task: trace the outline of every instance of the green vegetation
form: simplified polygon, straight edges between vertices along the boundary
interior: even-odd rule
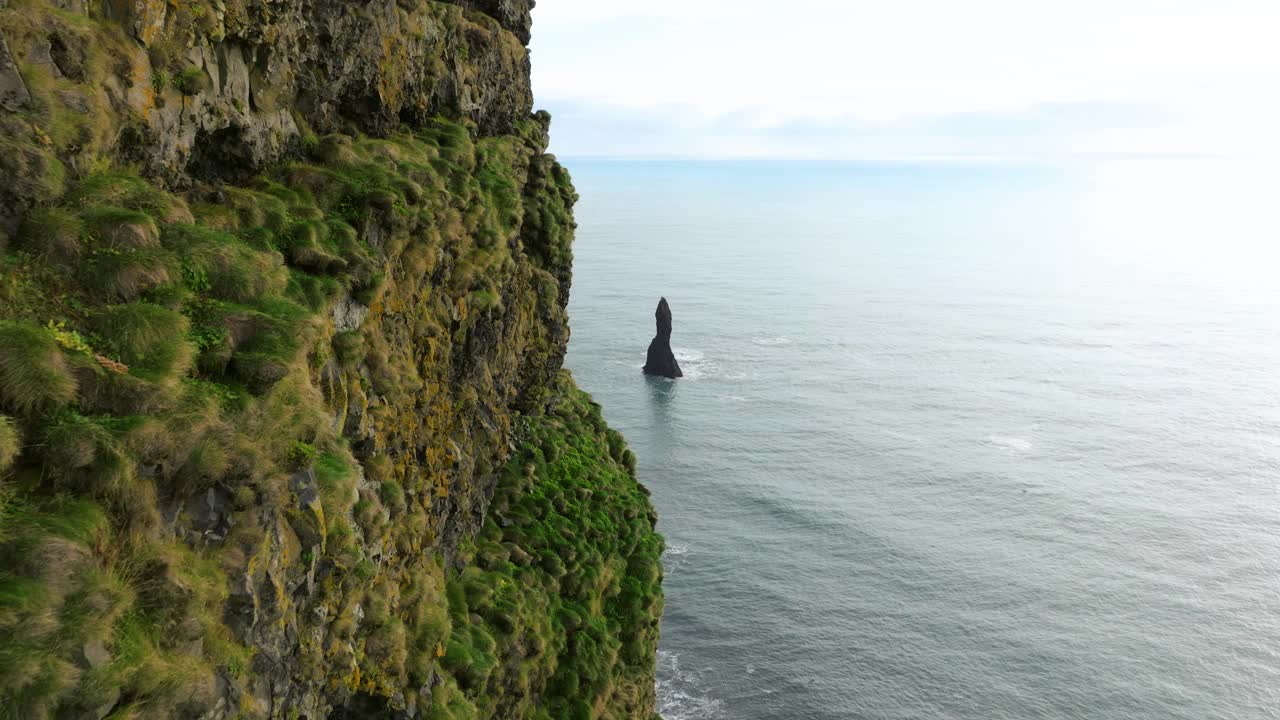
[[[21,322],[0,322],[0,406],[17,414],[22,415],[51,410],[69,403],[75,398],[76,381],[53,335],[37,325]]]
[[[468,567],[448,584],[449,612],[453,627],[442,662],[457,685],[442,685],[444,705],[459,708],[438,717],[634,718],[652,697],[652,672],[662,605],[660,556],[664,545],[655,531],[646,490],[635,481],[625,447],[603,421],[598,407],[565,376],[546,415],[532,419],[523,449],[505,466],[486,522],[469,553]],[[500,663],[496,658],[524,657],[516,665]],[[458,698],[458,693],[476,708],[473,714]]]
[[[190,96],[195,95],[207,89],[208,83],[207,75],[200,67],[187,67],[173,76],[172,83],[175,88],[184,95]]]
[[[128,304],[107,306],[89,316],[88,322],[99,342],[97,346],[134,369],[135,374],[151,379],[159,379],[186,374],[193,352],[192,344],[188,341],[189,323],[186,317],[176,311],[150,303],[137,302]]]
[[[540,158],[519,136],[475,140],[465,127],[437,119],[416,133],[377,139],[332,135],[316,140],[308,157],[220,189],[219,201],[191,203],[125,170],[99,170],[74,183],[61,198],[27,215],[0,267],[0,401],[0,633],[14,638],[0,649],[0,717],[38,717],[110,709],[114,716],[183,716],[209,702],[215,675],[246,683],[253,654],[237,624],[231,589],[249,583],[262,623],[278,623],[300,611],[282,587],[320,570],[310,603],[334,608],[317,646],[309,629],[292,661],[304,672],[364,698],[385,699],[439,677],[426,717],[572,717],[587,697],[619,718],[643,699],[660,605],[656,566],[659,546],[643,495],[612,446],[598,414],[568,381],[549,376],[567,337],[559,288],[568,266],[530,264],[522,245],[567,263],[570,223],[554,238],[525,234],[526,212],[572,203],[571,189],[547,186],[556,198],[522,196],[523,168]],[[445,530],[435,502],[478,506],[484,476],[502,476],[490,516],[475,543],[462,538],[467,569],[458,576],[435,551]],[[515,431],[512,405],[526,409],[526,450],[503,470],[498,463]],[[333,308],[342,297],[370,318],[360,329],[336,329]],[[528,395],[515,398],[500,373],[517,379]],[[561,408],[543,415],[542,398],[562,396]],[[263,521],[283,517],[287,537]],[[211,521],[203,501],[222,497]],[[366,443],[355,455],[344,433]],[[245,718],[261,712],[246,699]],[[545,502],[561,509],[542,519]],[[161,518],[164,502],[179,514]]]
[[[13,0],[0,9],[0,28],[32,98],[0,119],[1,220],[20,219],[16,232],[0,233],[0,637],[0,718],[200,718],[219,705],[235,720],[264,718],[284,700],[312,699],[295,714],[321,718],[343,704],[354,717],[378,717],[409,709],[427,718],[631,718],[651,707],[661,548],[629,451],[559,369],[565,346],[574,194],[568,175],[545,153],[547,118],[512,114],[507,136],[483,136],[508,121],[423,94],[451,74],[486,96],[492,78],[459,76],[523,68],[524,48],[497,21],[452,3],[401,2],[395,17],[406,33],[386,32],[372,92],[388,107],[311,119],[350,134],[317,134],[277,81],[315,71],[292,62],[280,14],[240,2],[115,2],[111,13],[84,12],[34,0]],[[206,93],[212,77],[233,78],[218,41],[259,35],[273,45],[270,57],[243,44],[253,97]],[[252,138],[281,149],[241,164],[218,122],[232,117]],[[419,51],[426,51],[426,80],[404,76]],[[185,154],[192,119],[200,127],[195,153]],[[299,130],[296,137],[274,112],[288,111]],[[194,46],[217,49],[190,66]],[[466,121],[424,117],[439,108]]]
[[[0,415],[0,473],[6,471],[11,465],[21,448],[21,440],[18,430],[10,418]]]

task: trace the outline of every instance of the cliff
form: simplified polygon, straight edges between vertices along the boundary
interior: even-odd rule
[[[631,452],[561,368],[566,343],[575,193],[567,173],[547,152],[549,116],[530,112],[528,0],[350,2],[342,0],[0,0],[0,481],[0,718],[650,718],[661,589],[661,539]]]

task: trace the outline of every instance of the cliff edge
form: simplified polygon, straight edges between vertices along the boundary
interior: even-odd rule
[[[208,0],[0,0],[0,419],[0,718],[650,718],[661,590],[661,539],[631,452],[561,367],[566,345],[575,194],[568,174],[547,151],[549,116],[531,111],[528,0]]]

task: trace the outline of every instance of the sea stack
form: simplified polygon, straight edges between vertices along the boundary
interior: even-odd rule
[[[676,360],[670,345],[670,340],[672,329],[672,317],[670,309],[664,296],[659,302],[655,313],[657,332],[648,349],[646,364],[643,369],[644,374],[666,377],[673,379],[684,376]]]

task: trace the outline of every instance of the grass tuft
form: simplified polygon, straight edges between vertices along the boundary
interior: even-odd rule
[[[97,246],[117,250],[153,249],[159,247],[159,230],[154,218],[141,211],[109,206],[90,207],[79,214],[87,233]]]
[[[139,374],[155,379],[184,374],[193,356],[193,346],[186,340],[190,322],[182,314],[157,305],[143,302],[106,306],[91,317],[91,327],[101,340],[99,346]]]
[[[265,296],[281,294],[286,286],[287,275],[279,253],[253,249],[234,236],[211,228],[188,224],[166,226],[163,235],[163,244],[181,256],[181,272],[184,283],[192,291],[236,302],[248,302]]]
[[[83,221],[75,215],[60,208],[41,208],[29,214],[24,220],[18,234],[19,246],[35,255],[60,263],[70,263],[80,258],[84,250],[83,241],[85,230]]]
[[[13,463],[21,449],[22,445],[20,431],[10,417],[0,416],[0,473],[6,472]],[[4,504],[4,498],[0,496],[0,505]]]
[[[83,208],[114,207],[140,211],[156,219],[162,219],[175,203],[172,196],[160,190],[152,184],[133,173],[112,171],[92,174],[80,182],[66,197],[63,202],[66,207]]]
[[[94,250],[80,266],[79,280],[96,298],[107,301],[131,301],[137,299],[144,293],[170,284],[180,276],[176,259],[167,250],[156,248],[144,248],[124,250],[113,248]]]
[[[28,323],[16,322],[0,322],[0,404],[20,415],[29,415],[52,410],[70,403],[76,396],[76,382],[56,341],[46,330]]]

